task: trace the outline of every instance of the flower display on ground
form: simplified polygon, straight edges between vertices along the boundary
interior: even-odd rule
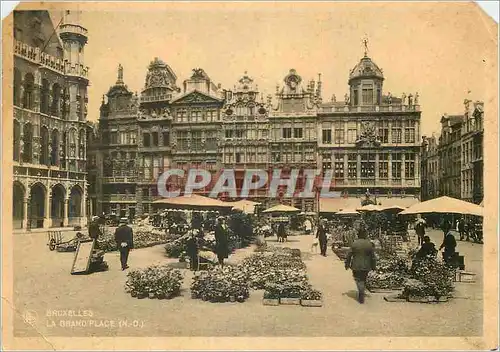
[[[304,300],[321,300],[322,298],[322,293],[319,291],[309,286],[309,287],[301,292],[301,299]]]
[[[455,270],[444,263],[439,261],[435,258],[431,257],[427,257],[419,260],[412,266],[410,273],[410,280],[407,280],[403,291],[403,296],[408,297],[411,295],[421,297],[430,296],[438,299],[442,297],[447,297],[453,292],[454,288],[453,280],[455,275]]]
[[[140,227],[134,230],[134,248],[144,248],[167,243],[172,240],[172,236],[168,234],[164,231],[159,229],[151,229],[147,227]],[[107,252],[116,251],[118,248],[114,237],[114,233],[106,233],[106,234],[98,238],[97,243],[98,248]]]
[[[134,297],[144,297],[149,295],[156,298],[171,298],[179,294],[183,278],[179,270],[174,269],[164,265],[160,266],[151,266],[144,269],[138,269],[130,271],[127,275],[127,279],[125,285],[125,290]]]
[[[229,266],[219,267],[220,266],[211,268],[207,271],[202,272],[194,277],[191,286],[192,297],[196,299],[201,299],[212,302],[224,302],[235,301],[242,302],[249,297],[249,293],[248,274],[239,266]]]
[[[377,260],[377,265],[376,270],[369,272],[366,284],[368,289],[398,289],[402,288],[406,280],[409,276],[409,267],[406,260],[395,255],[389,255],[382,253],[383,256]]]

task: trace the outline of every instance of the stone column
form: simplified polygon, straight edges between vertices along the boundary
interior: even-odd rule
[[[357,186],[360,186],[361,184],[361,154],[358,153],[357,156]]]
[[[377,151],[375,161],[375,184],[378,185],[379,177],[379,164],[380,166],[379,159],[379,154]]]
[[[43,228],[47,228],[51,227],[51,219],[50,215],[51,201],[51,195],[49,194],[47,194],[45,198],[44,215]],[[50,190],[49,188],[48,193]]]
[[[81,211],[80,226],[83,227],[81,228],[86,227],[87,223],[87,201],[88,203],[86,185],[84,185],[83,189],[83,193],[81,201]]]
[[[64,200],[63,217],[63,227],[67,227],[69,223],[68,218],[69,202],[69,198],[65,198]]]
[[[27,197],[26,196],[23,200],[23,211],[22,226],[21,224],[22,229],[26,229],[27,228],[28,216],[28,206],[29,198]]]

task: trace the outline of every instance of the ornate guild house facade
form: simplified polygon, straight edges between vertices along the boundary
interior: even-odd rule
[[[299,170],[295,194],[288,194],[285,186],[278,189],[278,201],[297,207],[306,212],[330,207],[345,208],[350,201],[357,207],[367,191],[385,203],[407,206],[417,201],[420,193],[420,107],[417,93],[397,98],[383,92],[384,75],[382,71],[366,54],[349,74],[349,92],[343,101],[337,101],[335,94],[329,102],[323,102],[321,77],[307,82],[292,68],[283,79],[283,86],[277,85],[274,102],[271,95],[264,98],[253,79],[245,72],[232,90],[224,90],[213,82],[203,69],[194,69],[192,76],[177,88],[175,72],[157,57],[149,65],[145,87],[140,96],[133,95],[123,83],[123,68],[119,66],[118,81],[107,94],[107,103],[103,102],[98,130],[92,133],[97,139],[92,150],[92,160],[96,160],[95,170],[103,176],[96,189],[96,200],[92,199],[94,213],[113,212],[123,217],[152,212],[152,202],[158,198],[157,179],[165,170],[201,168],[213,174],[212,184],[195,193],[207,195],[223,169],[233,169],[236,177],[236,194],[240,195],[244,172],[249,169],[267,170],[270,177],[277,168],[282,169],[281,178],[288,178],[292,170]],[[334,179],[331,189],[342,193],[343,199],[318,201],[318,197],[300,198],[295,195],[306,186],[303,170],[318,169],[332,173]],[[268,198],[266,189],[250,192],[247,198],[268,204],[277,200]],[[185,185],[186,177],[170,177],[166,188],[176,189]],[[221,199],[235,200],[231,194],[224,194]]]
[[[14,79],[13,84],[14,104],[13,158],[14,162],[13,205],[13,221],[14,229],[42,228],[85,225],[87,208],[86,201],[86,136],[88,69],[84,64],[84,49],[87,42],[87,30],[78,24],[78,13],[66,11],[58,27],[54,26],[48,11],[14,11]]]

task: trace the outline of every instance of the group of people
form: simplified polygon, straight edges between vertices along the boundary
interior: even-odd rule
[[[224,260],[228,258],[230,253],[228,235],[228,229],[225,218],[222,215],[216,218],[215,227],[215,252],[219,265],[224,266]],[[190,259],[190,267],[193,272],[199,270],[200,257],[199,254],[201,247],[201,243],[203,236],[203,224],[198,221],[193,221],[192,226],[193,230],[188,238],[186,248],[186,252]]]

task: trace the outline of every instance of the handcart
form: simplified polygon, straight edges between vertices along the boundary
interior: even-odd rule
[[[49,250],[52,251],[56,250],[59,252],[71,252],[76,251],[79,242],[86,237],[83,233],[77,232],[75,237],[68,241],[63,241],[62,231],[49,231],[48,236],[48,241],[47,245],[49,246]]]

